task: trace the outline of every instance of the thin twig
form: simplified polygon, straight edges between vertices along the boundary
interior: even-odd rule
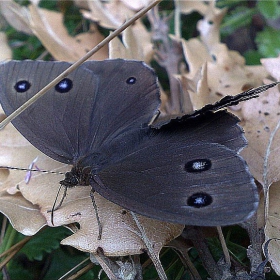
[[[116,275],[115,274],[116,271],[112,271],[117,269],[114,267],[116,266],[109,258],[105,256],[102,250],[97,249],[96,255],[95,253],[94,256],[106,274],[109,279],[112,280],[118,280]]]
[[[269,139],[269,143],[268,143],[264,159],[263,168],[264,172],[263,173],[263,184],[265,207],[264,206],[265,216],[265,223],[267,220],[269,208],[269,188],[272,182],[272,179],[271,182],[268,182],[268,181],[269,161],[271,149],[275,136],[279,129],[280,125],[280,121],[279,120],[276,126],[272,132]]]
[[[224,237],[221,227],[222,226],[217,226],[218,236],[219,234],[219,239],[221,243],[223,252],[224,253],[225,261],[229,268],[231,265],[230,255],[224,238]]]
[[[0,253],[0,258],[4,257],[4,256],[8,255],[5,260],[3,260],[0,264],[0,270],[13,258],[16,253],[18,253],[23,246],[33,237],[31,236],[29,236],[25,238],[1,254]]]
[[[72,280],[76,279],[94,267],[94,264],[91,262],[85,266],[77,272],[76,271],[76,270],[87,262],[91,260],[90,259],[89,257],[87,258],[78,264],[66,273],[61,277],[57,280],[66,280],[64,279]]]

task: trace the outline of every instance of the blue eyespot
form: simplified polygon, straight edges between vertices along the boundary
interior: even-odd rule
[[[126,81],[126,83],[131,85],[136,83],[136,78],[134,77],[129,77]]]
[[[55,90],[60,93],[65,93],[69,92],[72,89],[73,85],[73,81],[68,78],[64,78],[63,80],[58,83],[55,87]]]
[[[190,161],[185,164],[185,171],[192,173],[201,172],[206,171],[210,169],[212,165],[211,161],[208,159],[196,159],[191,161]]]
[[[189,197],[187,201],[187,205],[195,208],[199,208],[204,207],[210,205],[213,201],[212,197],[209,194],[205,193],[195,193]]]
[[[31,86],[31,83],[25,80],[20,80],[22,81],[18,81],[14,86],[14,88],[18,93],[22,93],[28,91]]]

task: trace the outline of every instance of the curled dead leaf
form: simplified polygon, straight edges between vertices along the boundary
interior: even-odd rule
[[[280,218],[280,194],[279,190],[280,184],[279,182],[272,184],[269,190],[269,205],[268,216],[266,221],[265,230],[265,236],[266,240],[272,239],[268,246],[268,257],[272,267],[279,276],[280,274],[280,257],[279,253],[280,247],[280,232],[279,228]]]
[[[12,26],[17,30],[26,34],[31,35],[32,31],[29,25],[28,21],[28,17],[29,13],[27,8],[22,6],[18,4],[12,0],[8,0],[6,1],[0,1],[0,10],[1,14],[2,14],[11,26]]]
[[[14,26],[18,31],[36,35],[41,42],[56,60],[68,61],[72,62],[77,60],[83,56],[96,45],[104,39],[104,36],[100,34],[98,30],[93,23],[89,32],[83,33],[73,37],[69,35],[67,30],[63,23],[63,14],[57,12],[39,8],[36,3],[32,3],[27,7],[22,7],[10,0],[8,1],[2,1],[1,4],[5,9],[3,14],[10,23],[19,21],[19,23]],[[105,46],[92,56],[92,59],[101,60],[108,58],[108,48]],[[9,13],[5,11],[13,11],[13,13]],[[21,27],[24,26],[24,31]]]
[[[6,34],[2,32],[0,32],[0,61],[6,60],[7,59],[11,59],[12,55],[12,51],[8,44]]]
[[[279,146],[280,136],[279,128],[280,116],[280,96],[278,88],[275,87],[262,94],[259,98],[248,101],[242,104],[242,117],[244,121],[242,125],[245,131],[245,135],[248,141],[248,147],[242,151],[242,155],[247,162],[253,175],[261,184],[267,188],[274,182],[280,181],[279,159],[280,157],[280,150]]]
[[[129,27],[123,32],[122,41],[117,37],[112,40],[109,44],[109,59],[119,58],[139,60],[148,63],[150,62],[152,58],[154,53],[153,48],[151,41],[151,34],[147,31],[145,27],[141,22],[137,21],[134,25]]]

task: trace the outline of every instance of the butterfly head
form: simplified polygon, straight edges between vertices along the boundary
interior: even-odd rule
[[[69,187],[81,186],[85,186],[90,185],[89,181],[91,176],[90,169],[89,167],[81,168],[73,167],[71,171],[66,173],[65,176],[65,177],[61,182],[60,180],[60,184],[68,188]]]

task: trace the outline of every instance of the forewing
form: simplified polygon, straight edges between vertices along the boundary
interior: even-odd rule
[[[110,61],[91,61],[75,70],[68,77],[73,83],[71,90],[63,93],[57,91],[53,88],[16,118],[13,123],[18,130],[37,148],[52,158],[65,163],[74,163],[84,156],[90,157],[91,153],[98,151],[102,145],[107,146],[115,138],[131,130],[146,126],[156,111],[160,103],[157,82],[154,72],[140,61],[112,60]],[[20,61],[11,61],[0,64],[0,101],[6,114],[10,114],[71,65],[65,62]],[[15,90],[15,86],[18,81],[28,81],[31,86],[28,91],[19,93]],[[128,83],[131,78],[135,78],[136,83]]]

